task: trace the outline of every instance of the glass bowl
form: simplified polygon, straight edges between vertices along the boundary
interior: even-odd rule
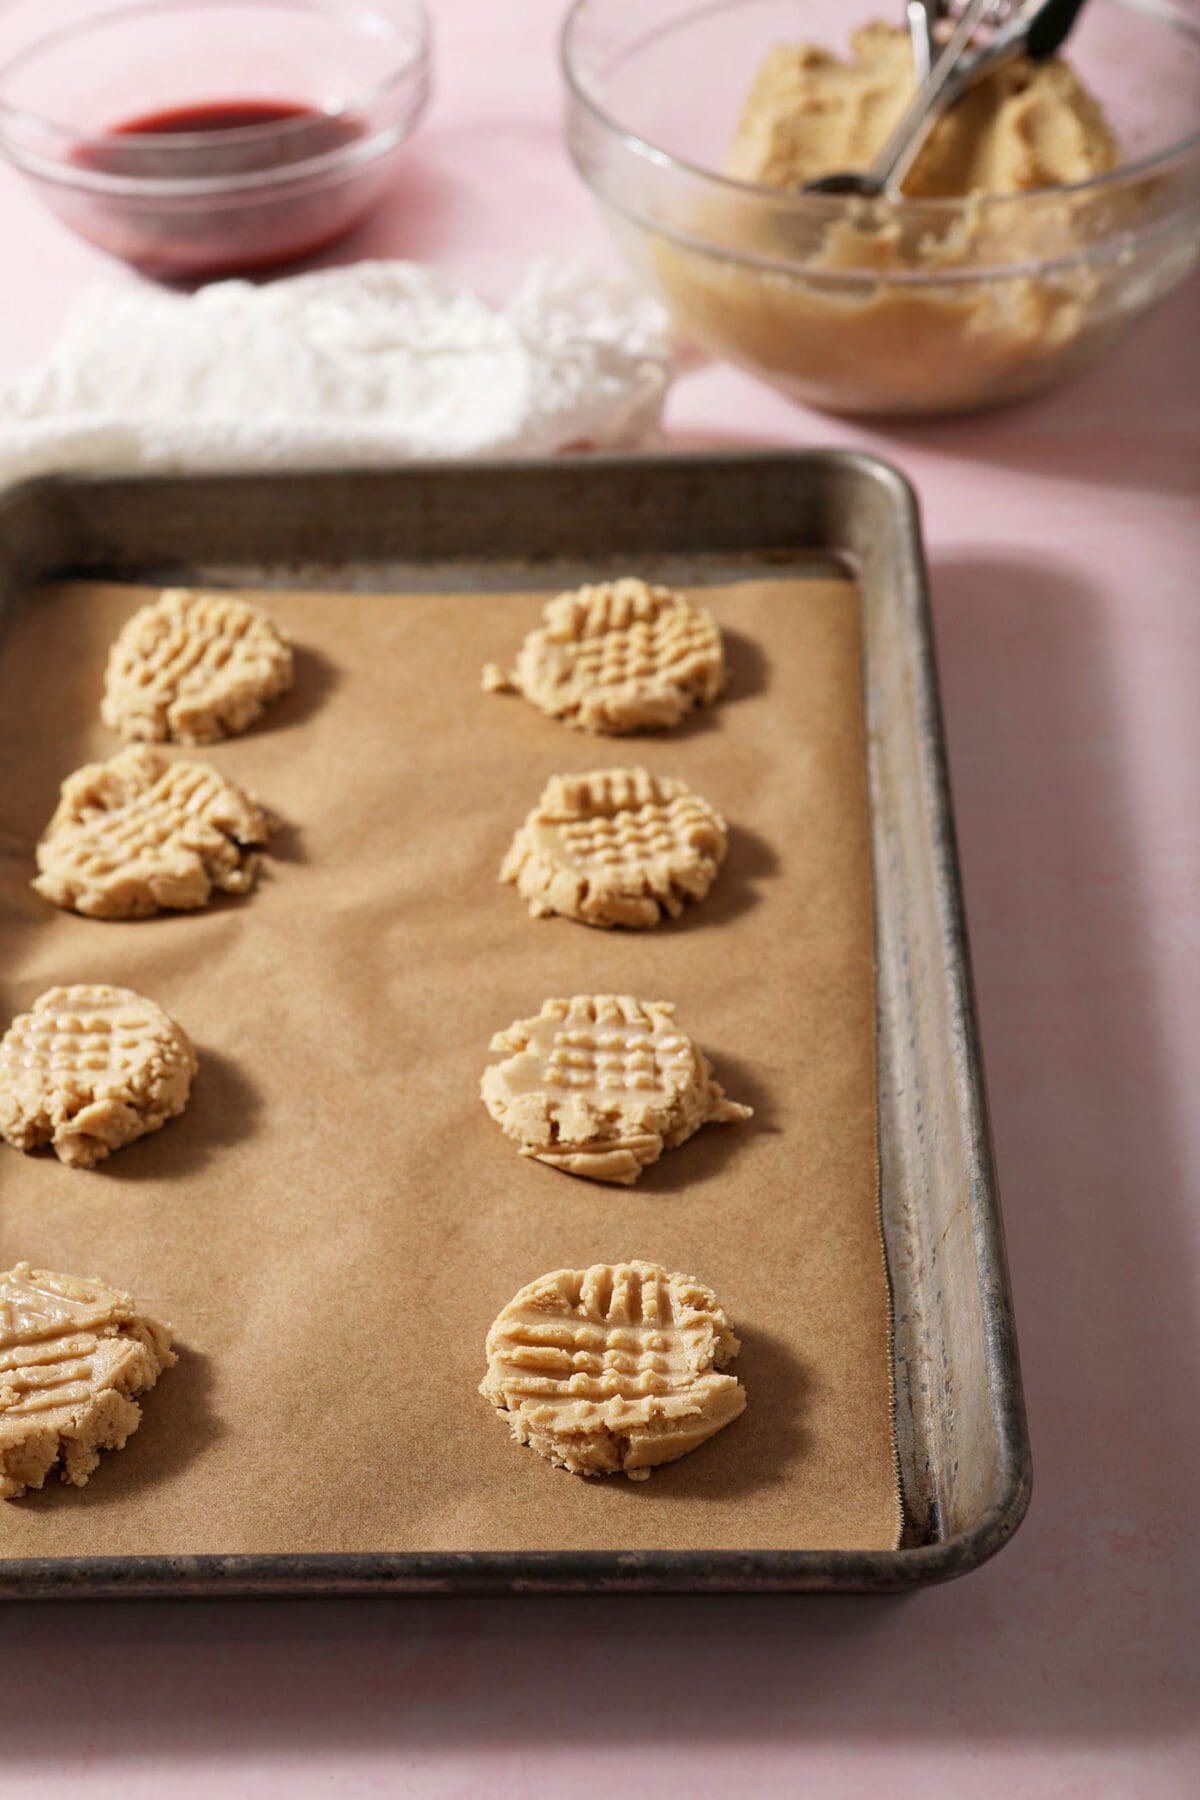
[[[344,233],[368,211],[388,186],[400,148],[414,128],[428,98],[430,51],[427,19],[417,0],[371,0],[367,5],[314,0],[31,0],[8,11],[0,38],[0,147],[56,214],[81,236],[154,276],[192,280],[265,268],[309,254]]]
[[[1032,395],[1095,361],[1183,280],[1200,255],[1200,26],[1169,0],[1089,0],[1064,55],[1100,102],[1122,146],[1124,165],[1103,178],[1003,197],[873,202],[774,188],[727,178],[720,171],[754,73],[773,43],[809,40],[844,53],[851,29],[885,12],[902,20],[902,7],[851,0],[577,0],[566,20],[562,44],[570,151],[630,265],[669,309],[682,335],[812,406],[847,414],[946,415]]]

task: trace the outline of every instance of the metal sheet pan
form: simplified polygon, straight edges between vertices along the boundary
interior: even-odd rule
[[[896,1429],[906,1526],[897,1551],[369,1554],[0,1560],[0,1598],[355,1593],[753,1591],[890,1592],[968,1572],[1003,1546],[1029,1503],[1030,1458],[962,912],[917,505],[901,475],[863,454],[818,452],[671,457],[650,456],[254,477],[68,478],[33,483],[0,496],[0,620],[25,582],[66,575],[396,590],[544,586],[586,577],[597,556],[627,555],[648,575],[682,581],[851,566],[862,592],[878,972],[877,1010],[882,1218],[895,1316]]]

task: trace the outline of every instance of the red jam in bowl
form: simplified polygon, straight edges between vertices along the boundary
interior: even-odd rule
[[[99,247],[163,279],[194,280],[265,269],[310,255],[343,233],[360,218],[379,194],[383,164],[338,157],[363,139],[366,129],[359,119],[284,101],[226,99],[135,117],[76,147],[71,158],[78,169],[115,180],[76,192],[71,223]]]

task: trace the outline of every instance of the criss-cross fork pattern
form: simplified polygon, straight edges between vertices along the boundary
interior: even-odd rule
[[[73,1282],[68,1290],[56,1277],[18,1266],[0,1277],[0,1418],[48,1411],[81,1403],[93,1391],[98,1372],[97,1359],[103,1341],[98,1332],[118,1333],[121,1323],[119,1297],[96,1283]],[[122,1341],[114,1338],[111,1349],[120,1360]],[[103,1365],[113,1361],[112,1353],[99,1356]]]
[[[22,1417],[78,1405],[86,1401],[96,1386],[96,1357],[101,1344],[93,1335],[79,1335],[37,1344],[27,1354],[18,1350],[0,1351],[0,1422],[6,1416]]]
[[[599,816],[565,823],[559,827],[563,843],[574,857],[612,867],[637,867],[648,860],[691,849],[698,834],[707,834],[713,828],[710,810],[693,795],[662,804],[653,801],[631,812],[620,812],[612,817]]]
[[[680,1330],[667,1281],[660,1270],[649,1274],[627,1264],[580,1272],[555,1293],[531,1296],[528,1304],[516,1306],[496,1323],[491,1352],[499,1361],[498,1376],[511,1406],[523,1401],[608,1404],[614,1400],[634,1401],[665,1393],[687,1380],[694,1365],[686,1340],[704,1329],[701,1323]]]
[[[594,1021],[572,1014],[553,1027],[541,1078],[548,1089],[565,1089],[667,1093],[686,1080],[690,1066],[691,1046],[686,1036],[674,1030],[655,1032],[655,1021],[643,1013],[630,1018],[619,1014]]]
[[[228,788],[216,771],[194,763],[174,763],[148,779],[145,786],[119,789],[112,805],[97,804],[85,811],[75,823],[76,838],[68,844],[56,838],[55,853],[82,875],[95,878],[122,869],[147,852],[160,851],[175,840],[197,838],[198,828],[222,832],[211,816],[214,810],[227,804]]]
[[[570,680],[580,685],[608,687],[655,678],[676,681],[686,677],[694,665],[711,657],[720,647],[713,625],[687,605],[669,604],[650,620],[639,620],[624,628],[607,628],[563,648]]]
[[[117,1296],[102,1283],[73,1278],[64,1279],[44,1271],[33,1271],[28,1264],[19,1264],[0,1276],[0,1352],[7,1352],[72,1330],[92,1332],[97,1326],[118,1316],[113,1307]]]
[[[97,992],[89,999],[87,990],[74,990],[71,1003],[60,1010],[54,1004],[19,1017],[0,1043],[0,1072],[15,1076],[29,1070],[45,1071],[68,1083],[73,1076],[104,1071],[122,1073],[143,1062],[149,1047],[162,1036],[158,1020],[131,1005],[129,997],[107,998]]]
[[[23,1262],[0,1274],[0,1500],[17,1497],[29,1488],[40,1488],[56,1466],[73,1485],[84,1486],[106,1448],[120,1448],[137,1428],[141,1414],[134,1397],[153,1387],[160,1373],[176,1361],[166,1328],[136,1311],[130,1297],[95,1280],[52,1274]]]
[[[134,628],[118,642],[117,663],[123,677],[137,686],[170,695],[203,688],[226,671],[230,664],[249,673],[272,665],[278,652],[277,641],[267,622],[245,603],[215,595],[180,593],[170,592],[134,621]]]

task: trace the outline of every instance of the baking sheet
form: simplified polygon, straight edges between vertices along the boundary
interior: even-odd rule
[[[114,980],[155,997],[194,1035],[202,1065],[186,1115],[88,1175],[5,1151],[0,1158],[0,1255],[111,1278],[173,1322],[185,1354],[146,1403],[142,1430],[79,1494],[55,1485],[0,1512],[5,1556],[412,1549],[890,1548],[899,1534],[889,1379],[887,1291],[877,1224],[871,903],[855,588],[843,581],[746,582],[704,594],[730,635],[734,683],[727,701],[661,740],[591,740],[478,687],[484,661],[506,662],[541,606],[540,596],[268,594],[264,602],[300,645],[297,688],[247,737],[203,752],[288,821],[258,894],[202,915],[111,925],[53,912],[26,888],[33,846],[68,770],[118,747],[95,712],[106,646],[143,593],[101,584],[40,591],[21,611],[0,654],[3,873],[0,966],[5,1017],[56,981]],[[546,1268],[631,1255],[685,1268],[716,1287],[742,1336],[748,1412],[698,1453],[641,1484],[579,1482],[519,1450],[476,1392],[488,1322],[519,1285]],[[759,1108],[752,1127],[707,1129],[626,1191],[581,1183],[517,1158],[476,1097],[489,1034],[554,994],[591,989],[673,998],[731,1094]],[[731,819],[732,854],[711,897],[679,924],[646,935],[596,933],[564,921],[533,922],[495,873],[508,838],[550,773],[633,760],[686,778]]]

